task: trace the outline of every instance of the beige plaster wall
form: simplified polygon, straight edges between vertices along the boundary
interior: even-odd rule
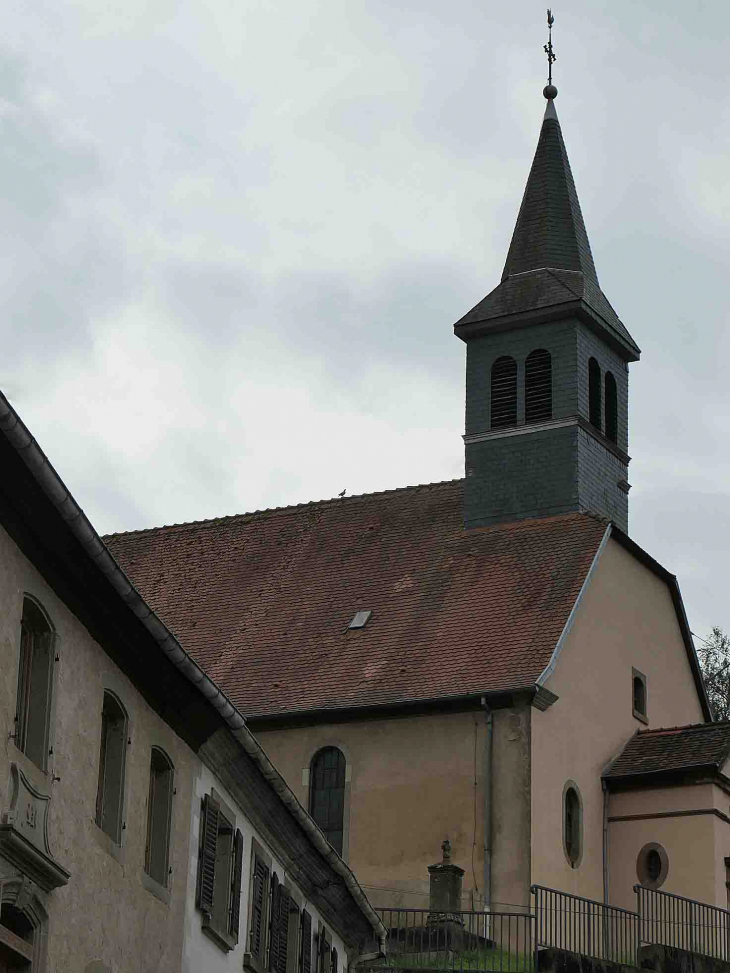
[[[74,970],[82,971],[94,961],[104,964],[93,968],[100,971],[180,971],[189,848],[189,835],[193,773],[198,760],[187,747],[148,707],[142,698],[58,598],[2,529],[0,533],[0,810],[9,806],[10,763],[16,761],[39,790],[50,794],[49,837],[52,854],[72,874],[68,884],[43,896],[48,913],[48,970],[58,973]],[[20,622],[25,591],[40,600],[60,635],[60,660],[56,663],[54,757],[46,775],[19,752],[11,738],[15,713]],[[94,822],[97,786],[103,689],[107,686],[115,691],[128,711],[131,741],[127,753],[125,826],[121,848],[115,856],[111,843]],[[170,903],[166,904],[142,886],[146,833],[150,754],[152,744],[163,748],[174,764],[176,792],[172,817]],[[61,779],[52,783],[52,773]]]
[[[632,715],[632,666],[647,677],[647,704],[649,727],[671,726],[704,721],[670,595],[666,585],[613,540],[608,542],[582,600],[554,673],[545,686],[560,697],[546,712],[533,712],[532,755],[532,829],[533,882],[597,899],[603,899],[602,868],[603,797],[600,778],[603,768],[618,753],[628,738],[645,725]],[[573,870],[564,855],[562,838],[563,790],[568,778],[576,781],[583,801],[583,859]],[[635,880],[623,871],[616,874],[612,881],[613,894],[623,899]],[[611,830],[611,848],[620,841]],[[695,821],[692,826],[701,834],[703,825]],[[642,833],[652,833],[650,822]]]
[[[309,768],[313,755],[323,746],[339,746],[347,759],[345,856],[374,905],[422,908],[428,907],[428,865],[441,860],[441,841],[451,839],[453,861],[464,869],[462,908],[481,907],[483,890],[485,714],[481,711],[362,721],[258,732],[265,750],[306,808],[309,800]],[[529,840],[529,709],[520,712],[500,711],[494,719],[495,873],[500,875],[495,892],[505,903],[526,904],[529,897],[529,859],[518,853]]]

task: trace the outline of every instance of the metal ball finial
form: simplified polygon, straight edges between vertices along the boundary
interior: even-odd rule
[[[557,97],[558,91],[557,87],[552,84],[548,84],[543,90],[543,94],[546,99],[551,100],[555,99]]]

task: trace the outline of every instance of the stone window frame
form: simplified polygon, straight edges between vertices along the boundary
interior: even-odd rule
[[[570,867],[575,870],[581,866],[584,848],[584,807],[582,795],[579,787],[574,780],[569,779],[565,782],[562,794],[562,845],[565,858]],[[578,845],[577,853],[572,854],[568,847],[567,836],[567,824],[568,796],[571,791],[576,795],[578,816],[576,824],[576,837]]]
[[[127,766],[128,750],[131,742],[129,712],[118,694],[112,689],[105,687],[102,694],[102,702],[97,783],[97,796],[94,820],[98,828],[117,848],[121,847],[126,824],[125,813],[125,796],[127,788]],[[121,715],[121,725],[118,729],[120,740],[120,759],[118,768],[111,766],[115,776],[107,777],[108,763],[111,749],[109,731],[118,721],[109,722],[109,716],[105,716],[105,708],[108,702]],[[111,797],[116,808],[114,833],[105,829],[104,822],[108,814],[107,802]]]
[[[641,722],[648,725],[649,721],[648,716],[648,687],[646,675],[632,666],[632,680],[631,684],[632,700],[632,715]],[[643,687],[643,697],[644,707],[643,711],[636,708],[636,685],[637,679]]]
[[[311,768],[316,755],[322,750],[328,748],[336,748],[342,753],[345,759],[345,781],[343,805],[343,833],[341,857],[346,863],[349,859],[350,816],[351,798],[352,757],[349,747],[340,740],[326,737],[310,750],[308,764],[302,768],[302,786],[304,790],[305,806],[310,814],[312,796],[311,777]]]
[[[659,890],[666,880],[669,870],[669,858],[665,849],[659,842],[647,842],[640,850],[637,856],[636,871],[640,884],[644,887],[653,890]],[[661,864],[659,875],[656,879],[651,879],[649,875],[649,857],[651,852],[657,852]]]
[[[122,705],[127,715],[127,759],[125,763],[125,778],[122,799],[122,816],[121,839],[119,843],[115,843],[111,837],[99,827],[96,821],[96,808],[90,817],[94,825],[92,833],[98,845],[122,865],[126,858],[126,839],[127,833],[126,824],[128,812],[129,789],[126,771],[130,752],[133,745],[135,724],[134,696],[130,691],[129,682],[116,670],[110,669],[102,673],[100,680],[101,699],[103,704],[103,694],[107,692],[115,696]],[[99,721],[97,725],[98,741],[101,737],[101,705],[99,711]],[[94,797],[98,797],[98,766],[97,768],[97,786]],[[100,744],[97,753],[97,760],[100,756]]]
[[[177,791],[175,784],[175,766],[167,751],[158,744],[151,744],[150,749],[150,776],[148,796],[145,850],[145,859],[141,879],[143,886],[163,902],[169,906],[172,868],[171,864],[175,798]],[[150,872],[150,861],[152,854],[151,843],[153,838],[152,831],[154,809],[152,804],[154,793],[153,764],[155,753],[160,754],[167,764],[170,772],[168,807],[166,818],[166,847],[164,877],[164,882],[159,882]]]
[[[52,760],[54,752],[58,672],[60,657],[60,637],[51,617],[40,598],[28,590],[22,593],[20,622],[17,631],[17,666],[15,683],[16,691],[16,710],[12,740],[18,755],[22,757],[23,761],[32,766],[36,774],[40,772],[48,778],[52,777],[53,771]],[[20,703],[19,696],[22,657],[23,623],[26,602],[30,602],[43,618],[49,629],[49,667],[46,706],[45,704],[46,722],[43,765],[39,765],[18,743],[17,738]]]
[[[32,955],[30,959],[30,973],[42,973],[46,970],[47,954],[48,915],[46,907],[45,897],[27,877],[16,872],[7,878],[0,867],[0,905],[10,905],[18,909],[28,921],[33,929]],[[0,858],[1,867],[4,859]]]

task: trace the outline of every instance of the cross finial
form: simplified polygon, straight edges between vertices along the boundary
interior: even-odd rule
[[[544,46],[544,50],[547,56],[549,70],[548,83],[543,92],[544,96],[549,100],[554,99],[557,95],[557,89],[552,82],[552,66],[556,58],[553,48],[552,41],[552,29],[554,22],[554,17],[550,8],[547,8],[547,21],[549,33],[548,43]]]

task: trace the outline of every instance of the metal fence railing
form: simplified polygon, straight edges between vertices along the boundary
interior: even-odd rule
[[[442,913],[425,909],[385,908],[376,910],[387,931],[387,956],[368,966],[387,969],[446,971],[450,973],[536,973],[534,923],[534,917],[528,913],[501,913],[466,911]]]
[[[640,937],[642,943],[663,945],[709,956],[726,961],[730,960],[730,912],[725,909],[678,895],[637,885],[633,887],[637,897],[637,908],[640,918]]]
[[[639,917],[637,913],[593,900],[537,885],[530,887],[535,900],[536,936],[536,945],[589,956],[608,961],[635,966],[639,941]]]

